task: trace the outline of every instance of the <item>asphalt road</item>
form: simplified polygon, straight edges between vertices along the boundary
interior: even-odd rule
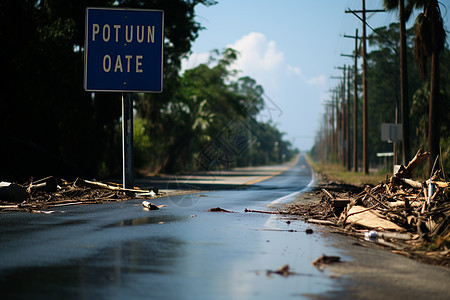
[[[415,294],[405,292],[408,287],[419,290],[420,277],[436,299],[448,295],[449,271],[420,264],[382,250],[355,246],[354,240],[328,232],[293,219],[290,224],[276,215],[246,213],[243,209],[268,210],[267,206],[289,201],[305,190],[312,181],[312,174],[303,157],[299,158],[298,164],[290,168],[283,166],[240,170],[233,173],[212,174],[209,178],[179,177],[166,182],[168,188],[173,190],[175,185],[198,193],[154,199],[153,203],[168,206],[155,211],[144,211],[140,199],[106,204],[62,207],[53,214],[0,213],[0,291],[2,299],[177,299],[234,299],[370,298],[381,294],[376,292],[381,290],[385,300],[390,295],[407,297]],[[343,263],[323,271],[317,269],[310,263],[323,254],[341,256]],[[266,271],[274,271],[288,263],[292,274],[286,277]],[[220,207],[234,213],[208,212],[213,207]],[[306,234],[306,228],[313,228],[314,234]],[[141,185],[155,185],[144,180]],[[394,295],[387,291],[401,290]],[[389,270],[398,263],[396,271]],[[398,277],[386,276],[394,272]]]

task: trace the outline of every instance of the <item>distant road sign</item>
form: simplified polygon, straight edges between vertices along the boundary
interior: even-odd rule
[[[397,142],[402,140],[402,125],[397,123],[398,124],[392,123],[382,123],[381,126],[381,139],[382,141],[386,141],[390,143]]]
[[[86,8],[85,40],[85,61],[84,88],[88,91],[146,92],[162,92],[163,74],[164,12],[160,10],[101,8]]]

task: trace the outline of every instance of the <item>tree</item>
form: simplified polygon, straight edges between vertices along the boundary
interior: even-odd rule
[[[410,158],[410,154],[409,113],[409,105],[407,71],[406,36],[406,29],[405,25],[406,21],[404,7],[404,0],[384,0],[383,3],[384,7],[389,10],[396,10],[398,5],[400,36],[400,80],[401,90],[400,94],[401,100],[401,109],[402,131],[402,164],[405,165]]]
[[[445,49],[441,55],[440,60],[440,71],[441,69],[440,84],[441,89],[440,93],[439,110],[440,130],[440,157],[440,161],[443,165],[443,171],[447,172],[447,176],[449,176],[450,164],[450,117],[449,113],[450,109],[450,49]],[[410,116],[411,122],[414,126],[414,134],[412,139],[412,143],[415,148],[427,148],[428,122],[428,110],[430,94],[430,82],[424,82],[415,92],[412,99],[411,112]],[[420,172],[422,177],[425,177],[429,176],[429,171],[427,172],[424,167]]]
[[[369,87],[369,109],[372,115],[369,119],[370,124],[369,141],[370,147],[373,149],[371,157],[372,161],[376,160],[374,154],[378,151],[381,152],[392,151],[392,147],[385,143],[379,143],[381,123],[392,123],[396,120],[397,114],[396,108],[400,102],[400,88],[401,84],[398,72],[400,62],[399,55],[400,50],[397,42],[399,33],[399,28],[398,23],[393,23],[385,27],[376,28],[370,36],[370,44],[374,49],[368,54],[369,66],[369,78],[372,83]],[[405,49],[407,61],[411,71],[408,75],[409,89],[413,92],[421,86],[419,78],[416,72],[417,69],[413,60],[413,29],[408,29],[406,33],[407,36]],[[411,137],[411,130],[406,134]],[[408,118],[410,119],[409,114],[411,109],[408,109]]]
[[[290,159],[292,152],[290,148],[290,144],[282,139],[283,135],[274,125],[257,121],[258,113],[264,108],[263,89],[254,79],[247,76],[235,79],[237,72],[229,68],[236,59],[238,54],[235,50],[229,48],[220,52],[216,50],[212,51],[209,62],[185,71],[179,80],[180,88],[175,95],[164,108],[162,115],[164,122],[162,126],[166,134],[159,139],[158,143],[160,148],[155,151],[163,151],[164,157],[161,168],[165,172],[173,172],[198,169],[206,171],[216,168],[253,165],[279,162],[283,159]]]
[[[397,108],[400,101],[399,92],[399,88],[400,84],[398,74],[399,59],[398,56],[399,49],[395,41],[398,35],[398,24],[394,23],[388,27],[376,28],[375,32],[369,36],[370,40],[370,45],[375,49],[368,54],[369,79],[371,83],[369,87],[369,109],[371,113],[369,120],[369,143],[371,150],[371,161],[375,161],[377,152],[388,152],[392,151],[392,146],[384,142],[380,143],[380,129],[382,123],[393,123],[396,119]]]
[[[67,177],[84,176],[114,176],[120,169],[120,141],[117,137],[117,126],[120,121],[120,93],[88,93],[83,90],[83,71],[85,8],[89,6],[102,7],[123,7],[165,9],[164,94],[143,97],[144,101],[138,102],[139,114],[146,116],[144,124],[148,124],[150,120],[160,122],[160,108],[172,98],[177,89],[181,58],[189,53],[192,42],[196,39],[202,27],[195,19],[194,7],[199,4],[212,5],[216,1],[208,0],[48,0],[1,0],[0,5],[0,44],[8,46],[0,47],[1,64],[7,80],[0,95],[0,130],[2,145],[0,149],[0,180],[25,181],[31,176],[37,177],[50,175]],[[163,130],[154,132],[162,135]],[[149,140],[154,143],[158,138]]]
[[[427,77],[428,70],[427,65],[429,56],[431,57],[430,84],[429,113],[428,128],[428,145],[430,153],[429,166],[429,172],[431,173],[433,165],[439,154],[440,131],[439,122],[439,111],[440,77],[439,58],[440,54],[445,48],[446,35],[438,1],[434,0],[424,1],[426,0],[409,0],[405,9],[406,15],[409,16],[413,9],[424,9],[417,17],[415,23],[415,41],[414,56],[418,66],[420,75],[423,80]]]

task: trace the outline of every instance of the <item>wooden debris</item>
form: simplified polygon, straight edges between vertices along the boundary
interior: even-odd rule
[[[54,207],[72,205],[101,203],[127,200],[139,198],[151,199],[158,196],[158,189],[143,190],[138,188],[130,189],[124,189],[118,184],[109,183],[109,184],[93,181],[85,180],[78,178],[75,182],[70,182],[50,176],[39,180],[30,179],[28,183],[22,185],[14,184],[23,191],[24,197],[13,206],[7,200],[0,196],[0,211],[6,211],[10,212],[17,211],[25,211],[29,212],[46,211],[50,207]]]
[[[324,225],[339,225],[348,234],[356,234],[361,237],[360,230],[375,230],[384,232],[379,234],[376,242],[404,254],[420,256],[424,249],[434,250],[424,252],[432,254],[426,256],[428,260],[431,255],[450,267],[450,182],[445,181],[440,170],[436,171],[430,179],[424,182],[417,181],[412,178],[413,172],[430,154],[420,149],[406,167],[402,166],[397,173],[374,187],[367,186],[359,193],[354,189],[337,188],[336,185],[324,185],[316,192],[323,198],[319,203],[309,204],[296,204],[289,208],[289,213],[301,215],[309,222]],[[429,184],[434,186],[429,190]]]
[[[332,206],[336,208],[341,207],[346,207],[349,203],[350,205],[351,200],[349,199],[348,199],[337,198],[332,201],[331,202]]]
[[[245,212],[263,213],[266,214],[283,214],[283,212],[270,211],[254,210],[249,209],[245,208],[244,211]]]
[[[275,271],[269,270],[267,270],[266,274],[269,278],[271,274],[277,274],[284,277],[287,277],[291,275],[302,275],[294,272],[292,272],[291,273],[290,268],[288,264],[286,264],[279,268]]]
[[[339,256],[332,256],[322,255],[322,256],[318,258],[312,262],[313,265],[321,270],[322,269],[325,267],[326,267],[331,264],[338,263],[342,262],[341,261]]]
[[[414,188],[416,188],[421,189],[423,186],[423,184],[417,181],[411,179],[405,178],[401,178],[402,181],[407,184]]]
[[[430,152],[424,152],[422,148],[420,148],[414,157],[408,164],[406,167],[402,166],[401,166],[399,170],[394,176],[398,178],[412,178],[412,173],[414,169],[418,166],[426,159],[427,159],[430,154]]]
[[[268,270],[267,273],[268,275],[274,273],[272,274],[276,274],[287,277],[288,276],[290,275],[289,266],[290,265],[286,264],[275,271],[272,271]]]
[[[206,211],[209,212],[216,212],[231,213],[236,213],[233,211],[225,210],[225,209],[219,207],[213,208],[212,208]]]
[[[260,229],[255,229],[258,231],[270,231],[285,232],[297,232],[297,230],[289,229],[273,229],[267,228],[264,228]]]
[[[332,195],[330,195],[332,194],[325,189],[322,189],[323,193],[330,199],[328,200],[334,200],[334,196]]]
[[[431,181],[427,180],[426,182],[428,186],[429,183],[433,183],[436,186],[440,188],[446,188],[450,186],[450,182],[436,181]]]
[[[100,182],[85,180],[78,178],[75,182],[76,187],[77,186],[85,186],[83,185],[89,186],[94,188],[105,189],[115,191],[130,192],[138,194],[141,193],[149,193],[153,190],[143,190],[139,188],[129,189],[125,188],[115,185],[102,183]]]
[[[347,216],[346,222],[355,224],[371,229],[405,231],[405,229],[401,227],[390,221],[383,218],[372,209],[370,209],[360,206],[355,205],[348,211]]]
[[[309,219],[305,220],[309,223],[324,225],[337,226],[338,224],[329,220],[325,220],[311,219]]]

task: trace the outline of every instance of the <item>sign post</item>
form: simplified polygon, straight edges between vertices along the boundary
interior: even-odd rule
[[[381,139],[382,141],[386,141],[389,143],[393,143],[393,160],[394,170],[396,165],[397,162],[396,143],[402,140],[402,124],[394,123],[382,123],[381,126]],[[394,171],[394,175],[396,172]]]
[[[86,91],[97,92],[107,91],[112,92],[122,92],[122,128],[123,162],[123,188],[133,188],[133,107],[132,92],[162,93],[163,83],[164,11],[158,10],[109,8],[86,8],[84,87]]]
[[[122,145],[123,167],[123,184],[124,188],[134,188],[133,179],[133,104],[132,93],[122,93]]]

